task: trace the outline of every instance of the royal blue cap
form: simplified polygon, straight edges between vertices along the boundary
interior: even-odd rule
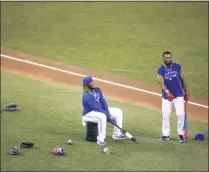
[[[196,133],[194,140],[199,141],[203,141],[204,139],[204,134],[198,133],[197,135]]]
[[[86,85],[93,81],[93,78],[90,76],[86,76],[88,77],[84,77],[83,80],[83,85]]]

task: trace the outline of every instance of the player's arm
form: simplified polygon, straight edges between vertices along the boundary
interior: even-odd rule
[[[183,70],[181,69],[180,73],[180,77],[183,89],[184,89],[185,94],[189,93],[188,92],[187,85],[185,79],[184,80]]]
[[[188,101],[190,98],[190,97],[187,86],[185,79],[184,78],[183,71],[181,68],[180,73],[180,78],[182,85],[183,88],[185,93],[184,98],[184,99],[187,103]]]
[[[106,101],[101,90],[100,91],[100,101],[101,99],[102,106],[106,113],[107,119],[107,121],[113,124],[116,122],[114,117],[110,114],[108,106]]]
[[[169,91],[164,83],[164,79],[162,75],[158,74],[157,75],[157,80],[162,89],[166,92],[168,92]]]
[[[174,99],[174,95],[169,91],[171,90],[168,90],[164,82],[164,79],[162,75],[158,74],[157,73],[157,78],[158,82],[162,89],[166,92],[167,96],[167,98],[170,102],[171,101]]]
[[[101,90],[99,88],[100,92],[100,98],[102,106],[102,107],[107,113],[108,116],[110,114],[109,111],[107,103],[105,99]]]

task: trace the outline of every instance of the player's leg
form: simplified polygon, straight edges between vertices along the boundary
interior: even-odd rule
[[[178,119],[177,126],[177,130],[179,137],[179,142],[184,142],[183,133],[184,135],[184,123],[185,117],[184,113],[185,115],[184,106],[185,106],[184,102],[184,98],[182,97],[178,97],[174,99],[174,105],[176,110],[176,114]]]
[[[170,101],[166,99],[162,98],[162,136],[160,140],[162,141],[169,140],[170,130],[170,117],[172,110],[173,106],[173,102]]]
[[[109,111],[111,115],[115,118],[116,122],[117,125],[122,128],[123,118],[123,113],[121,109],[119,108],[113,107],[109,107]],[[114,128],[112,138],[115,139],[127,139],[127,138],[118,128],[114,126]]]
[[[97,143],[103,146],[104,145],[106,145],[105,139],[106,137],[106,123],[107,119],[105,114],[98,112],[92,111],[89,113],[84,116],[83,115],[83,120],[86,122],[93,122],[98,123],[98,130]]]

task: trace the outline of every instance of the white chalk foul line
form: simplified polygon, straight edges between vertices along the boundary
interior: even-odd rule
[[[65,70],[50,66],[49,66],[42,64],[26,60],[19,59],[14,57],[2,54],[1,53],[1,57],[17,61],[29,64],[36,66],[42,67],[53,70],[69,74],[81,77],[85,77],[86,75],[81,74]],[[150,91],[149,91],[142,89],[130,86],[117,83],[109,81],[106,80],[93,77],[94,79],[95,80],[105,83],[121,87],[126,88],[133,90],[139,91],[145,93],[158,96],[161,96],[161,94]],[[189,101],[188,103],[193,105],[205,108],[209,108],[208,107],[207,105],[203,105],[198,103],[192,102]]]

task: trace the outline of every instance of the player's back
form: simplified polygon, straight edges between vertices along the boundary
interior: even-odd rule
[[[165,65],[161,65],[158,69],[157,72],[158,74],[163,76],[165,85],[166,85],[168,89],[174,96],[175,97],[183,97],[183,89],[180,77],[181,65],[177,63],[172,63],[171,66],[167,67]],[[166,94],[163,89],[162,91],[162,95],[165,99],[166,95]]]

